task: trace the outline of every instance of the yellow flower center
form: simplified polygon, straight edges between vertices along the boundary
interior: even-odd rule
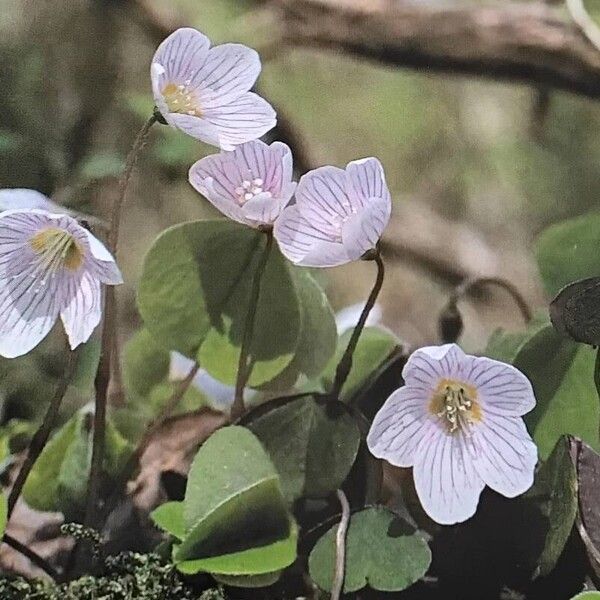
[[[84,253],[78,241],[69,232],[58,228],[50,227],[37,232],[29,241],[30,245],[36,254],[39,254],[42,258],[44,266],[51,271],[55,271],[62,267],[74,272],[82,266],[84,259]]]
[[[170,83],[162,89],[162,94],[170,112],[175,113],[184,114],[192,116],[201,117],[202,113],[194,93],[190,91],[187,85]]]
[[[468,432],[470,426],[482,420],[482,412],[481,407],[477,400],[478,396],[477,391],[473,386],[454,380],[443,379],[438,385],[431,399],[429,406],[429,412],[443,420],[450,434],[459,431]]]

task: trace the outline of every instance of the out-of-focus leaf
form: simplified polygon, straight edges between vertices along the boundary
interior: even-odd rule
[[[282,572],[281,569],[273,572],[260,575],[247,576],[241,575],[235,576],[221,575],[213,573],[212,575],[216,581],[224,585],[236,587],[251,588],[259,588],[271,586],[279,580]]]
[[[88,393],[93,389],[94,381],[100,360],[101,348],[101,344],[100,339],[93,336],[90,340],[80,346],[77,352],[76,368],[71,381],[71,385],[78,388],[84,393]]]
[[[0,536],[3,536],[6,528],[8,517],[8,504],[6,495],[2,492],[0,492]]]
[[[600,214],[591,214],[563,221],[549,227],[541,233],[536,242],[536,256],[543,282],[549,294],[553,296],[569,283],[590,277],[598,276],[600,272]]]
[[[386,360],[399,345],[399,341],[391,332],[375,327],[366,327],[362,333],[353,356],[352,368],[342,391],[340,400],[344,401],[350,399],[362,386],[366,384],[376,371],[379,366]],[[326,391],[334,380],[336,368],[347,346],[352,333],[352,328],[340,336],[336,352],[321,377],[323,387]]]
[[[185,525],[183,513],[183,502],[174,501],[164,503],[155,509],[150,515],[155,524],[160,528],[166,531],[176,538],[182,541],[185,536]]]
[[[570,454],[569,442],[563,437],[558,442],[548,459],[537,472],[533,487],[527,492],[527,496],[536,500],[549,523],[543,550],[538,561],[539,575],[543,577],[549,574],[554,568],[566,544],[572,529],[577,512],[577,475]]]
[[[600,404],[594,382],[594,354],[592,349],[563,338],[552,328],[549,324],[536,332],[519,350],[513,364],[527,376],[532,383],[537,402],[536,407],[524,418],[536,442],[542,459],[548,457],[561,435],[570,434],[581,438],[595,448],[599,447]]]
[[[512,363],[521,349],[533,335],[548,325],[548,318],[547,314],[540,314],[531,321],[523,331],[508,332],[501,328],[496,329],[489,338],[486,348],[483,353],[486,356],[503,362]]]
[[[572,283],[562,289],[550,304],[550,314],[553,325],[561,334],[576,341],[592,345],[600,345],[600,277],[592,277]]]
[[[87,493],[87,484],[91,458],[92,434],[92,414],[85,408],[76,413],[61,429],[57,431],[45,447],[35,464],[28,478],[23,491],[24,498],[31,507],[38,510],[59,511],[72,515],[83,507]],[[118,432],[109,419],[106,428],[106,439],[104,469],[109,475],[116,476],[122,467],[131,449],[130,445]]]
[[[160,234],[146,257],[138,295],[138,304],[146,326],[157,341],[169,349],[177,350],[195,360],[197,353],[199,362],[210,373],[226,383],[234,383],[237,363],[233,356],[238,353],[245,329],[252,281],[266,242],[265,234],[229,221],[196,221],[175,226]],[[294,284],[285,261],[277,248],[273,246],[262,277],[259,300],[255,315],[255,326],[250,351],[255,363],[253,384],[260,378],[271,379],[287,365],[292,358],[297,344],[300,328],[300,307]]]
[[[600,600],[600,592],[596,591],[587,591],[576,595],[570,600]]]
[[[260,567],[260,560],[254,571],[250,565],[255,555],[260,557],[260,549],[275,543],[288,544],[290,539],[292,527],[282,492],[277,471],[259,441],[248,429],[236,425],[217,430],[199,450],[190,469],[184,502],[184,518],[186,535],[176,552],[177,563],[193,560],[196,568],[199,564],[197,560],[217,561],[212,567],[217,572],[229,574],[258,574],[273,571],[288,565],[279,564]],[[241,554],[240,561],[236,571],[234,555]],[[251,550],[257,551],[249,556],[243,553]],[[208,570],[200,565],[199,569]],[[224,562],[218,562],[221,556]]]
[[[313,397],[307,396],[274,408],[250,421],[247,425],[258,437],[269,454],[279,473],[285,496],[289,503],[300,497],[323,497],[340,487],[347,476],[356,458],[360,442],[360,433],[354,419],[345,405],[340,402],[317,403]]]
[[[107,177],[118,177],[124,169],[124,160],[122,156],[116,154],[106,153],[98,153],[90,156],[83,161],[79,168],[79,177],[84,180],[88,180],[99,179]]]
[[[350,521],[346,539],[346,554],[344,588],[344,594],[357,591],[368,585],[374,589],[382,591],[401,591],[418,581],[426,572],[431,562],[431,552],[423,537],[409,525],[390,511],[382,507],[366,509],[352,515]],[[309,556],[309,571],[312,579],[323,590],[331,592],[336,554],[335,541],[338,525],[337,523],[318,541]]]

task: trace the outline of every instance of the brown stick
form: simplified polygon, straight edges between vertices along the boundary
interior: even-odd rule
[[[595,99],[600,98],[600,54],[575,24],[566,20],[559,9],[543,3],[507,2],[491,6],[446,7],[432,4],[350,0],[273,0],[281,11],[286,43],[344,52],[390,65],[408,67],[421,70],[477,76],[492,79],[527,83],[568,91]]]
[[[15,538],[8,534],[4,534],[2,541],[15,550],[30,560],[32,564],[33,564],[42,570],[55,581],[59,581],[59,574],[45,559]]]

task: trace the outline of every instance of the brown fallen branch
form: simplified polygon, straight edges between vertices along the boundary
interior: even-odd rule
[[[348,53],[385,64],[435,72],[478,76],[490,79],[527,83],[571,92],[592,98],[600,98],[600,53],[575,24],[559,9],[541,2],[529,3],[504,2],[494,6],[447,7],[433,4],[354,0],[274,0],[274,4],[280,9],[286,43],[298,46],[314,47]]]

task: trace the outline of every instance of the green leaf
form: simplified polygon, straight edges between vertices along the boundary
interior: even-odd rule
[[[508,332],[500,328],[496,329],[489,338],[484,355],[494,359],[508,363],[512,363],[521,349],[533,335],[545,327],[549,325],[547,313],[535,317],[527,326],[525,330],[514,332]]]
[[[563,221],[551,226],[542,232],[536,242],[536,255],[543,282],[549,294],[553,296],[565,286],[571,282],[600,274],[600,214],[591,214]]]
[[[576,595],[570,600],[600,600],[600,592],[596,591],[587,591]]]
[[[33,509],[49,511],[60,511],[70,515],[83,508],[87,493],[87,486],[91,457],[92,435],[92,413],[85,408],[76,413],[63,427],[56,432],[45,447],[33,468],[24,487],[23,494],[26,501]],[[104,469],[110,476],[116,476],[121,469],[131,450],[129,443],[120,435],[109,419],[106,426],[106,442],[104,462]]]
[[[100,339],[93,336],[90,340],[78,347],[75,371],[71,380],[70,385],[76,387],[85,393],[92,392],[95,378],[98,368],[101,352],[101,344]]]
[[[235,576],[227,575],[212,574],[213,578],[218,582],[224,585],[236,587],[251,588],[259,588],[271,586],[279,580],[282,572],[281,569],[273,572],[259,575],[254,575],[250,576],[242,575]]]
[[[135,333],[125,346],[123,353],[124,364],[123,369],[123,376],[125,387],[129,395],[146,397],[155,385],[161,383],[168,377],[170,362],[170,356],[169,351],[165,349],[156,342],[150,332],[146,329],[142,328]]]
[[[254,547],[229,554],[179,562],[179,550],[175,554],[178,570],[186,574],[193,574],[203,571],[222,575],[249,576],[264,575],[271,578],[274,571],[278,571],[292,564],[296,558],[296,553],[298,532],[295,523],[290,524],[288,538],[265,545]]]
[[[535,333],[519,350],[513,364],[529,378],[533,386],[537,402],[536,408],[524,417],[530,431],[537,445],[542,458],[548,457],[561,435],[569,434],[579,437],[595,448],[599,448],[600,404],[594,384],[594,353],[592,349],[562,338],[549,324]]]
[[[2,492],[0,492],[0,537],[4,535],[8,519],[8,503],[6,495]]]
[[[542,513],[548,518],[548,530],[541,555],[538,562],[540,576],[546,576],[553,570],[566,544],[572,529],[577,512],[578,501],[577,492],[577,474],[570,455],[568,440],[563,436],[558,442],[548,459],[537,472],[533,487],[527,492],[527,496],[537,500],[541,506]]]
[[[399,344],[398,338],[390,332],[376,327],[366,327],[362,333],[353,356],[353,365],[341,395],[341,400],[348,400],[368,382],[377,369],[390,355]],[[352,328],[340,336],[336,352],[326,369],[321,378],[324,389],[328,389],[334,380],[336,368],[348,344],[352,333]]]
[[[427,544],[423,538],[392,512],[382,507],[366,509],[351,516],[346,541],[346,553],[344,593],[357,591],[368,585],[374,589],[382,591],[402,591],[420,579],[426,572],[431,562],[431,553]],[[309,575],[322,590],[331,591],[335,562],[335,538],[339,524],[336,524],[318,541],[309,556]]]
[[[183,502],[172,501],[164,503],[151,512],[150,516],[155,524],[160,528],[166,531],[179,540],[183,540],[185,536],[185,525],[183,513]]]
[[[195,221],[170,228],[159,236],[146,257],[138,297],[138,305],[146,326],[155,339],[169,349],[177,350],[192,358],[198,356],[203,368],[226,383],[234,384],[239,349],[245,328],[250,292],[256,267],[265,246],[265,235],[259,231],[227,221]],[[250,352],[256,364],[254,382],[258,379],[271,379],[289,363],[295,351],[300,330],[300,307],[293,281],[285,261],[275,246],[271,251],[261,281],[261,292],[255,316],[255,326]]]
[[[289,503],[302,496],[311,497],[323,497],[340,487],[347,476],[356,458],[360,442],[360,433],[355,421],[344,404],[335,402],[325,405],[317,403],[313,397],[307,396],[274,408],[256,418],[247,425],[260,440],[269,454],[279,473],[285,496]]]
[[[190,559],[202,559],[231,554],[289,539],[291,526],[277,471],[259,441],[248,429],[236,425],[218,430],[201,447],[192,464],[188,479],[184,503],[184,517],[186,536],[177,552],[178,563]],[[278,566],[254,572],[261,573],[276,570]],[[252,574],[246,570],[237,573]]]
[[[325,293],[307,270],[293,267],[291,272],[294,279],[300,302],[302,313],[300,336],[293,359],[285,369],[278,375],[276,379],[266,384],[269,389],[288,389],[294,386],[301,374],[309,378],[316,378],[325,368],[335,352],[338,338],[335,316]]]

